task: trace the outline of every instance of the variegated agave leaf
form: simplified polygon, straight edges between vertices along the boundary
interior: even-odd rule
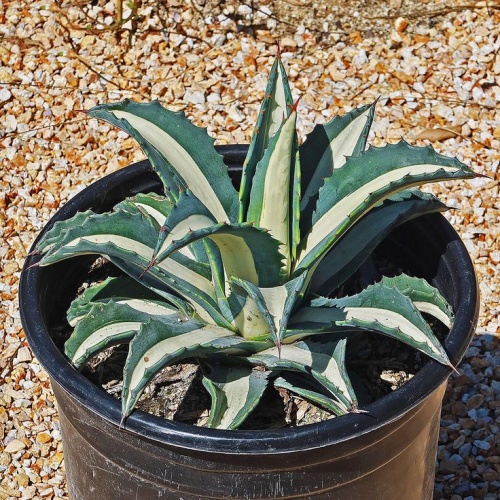
[[[403,141],[396,144],[377,148],[372,147],[356,156],[349,157],[342,168],[334,170],[331,176],[326,179],[320,191],[311,229],[301,242],[295,273],[316,265],[336,243],[359,219],[380,202],[399,191],[425,183],[457,178],[471,178],[475,175],[470,168],[456,159],[437,154],[431,147],[414,147]]]
[[[251,190],[255,184],[253,178],[257,164],[260,162],[271,140],[291,112],[293,105],[293,100],[289,86],[287,76],[281,60],[279,54],[271,69],[268,82],[256,125],[253,132],[251,141],[244,165],[239,196],[240,201],[239,218],[240,223],[248,219],[247,213]]]
[[[255,318],[260,317],[266,331],[270,332],[275,345],[280,349],[287,327],[289,319],[296,306],[300,301],[305,291],[307,284],[306,282],[307,276],[306,273],[294,279],[287,282],[283,285],[269,288],[258,287],[252,283],[240,278],[231,277],[231,285],[235,294],[242,290],[244,299],[242,303],[242,308],[240,316],[246,318],[251,317]],[[245,326],[239,329],[245,331]]]
[[[382,284],[387,286],[396,288],[404,295],[409,298],[420,312],[429,314],[440,321],[449,328],[451,328],[454,316],[451,306],[435,287],[431,286],[428,282],[422,279],[409,276],[404,274],[393,277],[383,277]]]
[[[286,390],[325,409],[333,415],[340,416],[345,414],[345,407],[329,396],[327,391],[318,383],[314,386],[311,382],[311,379],[307,377],[301,377],[291,372],[285,372],[274,380],[274,387]]]
[[[262,160],[258,163],[254,177],[247,216],[247,221],[270,231],[271,235],[281,242],[281,250],[285,258],[283,275],[288,278],[296,252],[296,248],[300,236],[298,214],[300,191],[300,185],[297,181],[300,177],[300,168],[296,130],[296,113],[294,110],[271,140]]]
[[[157,294],[153,292],[135,280],[127,277],[110,277],[99,283],[94,284],[88,288],[72,302],[67,312],[67,318],[70,325],[74,327],[78,322],[82,318],[97,304],[105,304],[111,301],[120,304],[126,304],[134,307],[134,303],[138,305],[141,301],[146,301],[152,303],[157,303],[168,306],[168,302],[164,300]],[[177,307],[174,302],[174,307]]]
[[[120,262],[126,262],[128,270],[132,265],[142,273],[134,276],[138,279],[152,267],[157,281],[163,281],[168,291],[174,290],[191,303],[199,315],[207,321],[224,326],[230,326],[218,311],[214,288],[210,278],[210,267],[179,255],[164,260],[154,266],[150,266],[158,238],[158,229],[148,216],[140,212],[132,213],[119,210],[111,213],[90,215],[76,227],[73,223],[74,219],[69,219],[49,233],[49,247],[47,251],[42,244],[42,251],[46,252],[40,262],[42,266],[75,256],[87,254],[99,254],[107,257],[121,267]],[[52,244],[55,232],[59,234],[57,242]],[[81,221],[77,214],[76,220]]]
[[[182,317],[176,309],[169,305],[158,300],[134,299],[126,299],[119,301],[110,300],[107,302],[93,305],[86,315],[78,320],[74,331],[70,338],[65,344],[65,353],[75,366],[79,367],[93,356],[104,349],[113,345],[128,342],[135,336],[145,322],[153,318],[173,318],[177,321]]]
[[[166,109],[157,101],[144,104],[126,100],[120,103],[97,106],[89,111],[90,115],[107,121],[129,133],[137,139],[167,188],[171,188],[172,180],[183,189],[189,188],[204,204],[217,221],[237,221],[238,199],[220,154],[216,152],[212,140],[204,130],[195,126],[181,113],[176,113]],[[159,154],[159,161],[155,161],[155,154]]]
[[[131,342],[129,352],[124,370],[124,385],[122,403],[122,415],[129,415],[146,386],[161,369],[170,364],[192,357],[204,357],[222,353],[234,355],[248,355],[264,349],[269,346],[269,342],[248,341],[230,330],[193,320],[180,321],[176,318],[151,318],[141,325],[140,329]]]
[[[395,282],[385,281],[369,286],[358,294],[337,299],[317,298],[310,303],[314,307],[329,307],[340,308],[345,314],[345,318],[335,322],[337,325],[378,332],[399,340],[417,349],[443,364],[449,364],[449,359],[444,349],[415,305],[409,297],[413,293],[420,298],[425,299],[425,309],[436,311],[442,307],[442,299],[439,294],[432,294],[418,282],[405,279],[404,285],[395,286]],[[400,287],[406,290],[406,294],[401,291]],[[410,281],[412,288],[408,287]]]
[[[320,188],[323,186],[325,179],[331,175],[334,169],[338,169],[344,165],[348,157],[359,155],[366,147],[369,131],[373,120],[375,109],[375,104],[357,108],[342,116],[338,116],[326,124],[316,126],[300,147],[300,154],[302,167],[302,185],[303,193],[300,204],[300,218],[302,234],[307,234],[312,225],[312,216],[315,210]]]
[[[256,227],[250,223],[232,224],[221,223],[189,232],[186,236],[176,241],[172,241],[170,245],[158,256],[157,260],[161,262],[168,256],[175,255],[176,251],[200,239],[210,239],[216,246],[220,253],[227,281],[233,275],[249,281],[258,286],[270,286],[280,283],[281,279],[282,257],[279,241],[272,237],[266,229]]]
[[[346,413],[357,408],[357,400],[345,367],[345,355],[346,343],[345,339],[334,342],[316,342],[312,340],[300,341],[292,345],[283,345],[280,350],[276,347],[265,350],[248,358],[249,362],[258,365],[262,365],[268,370],[275,372],[287,371],[305,373],[311,376],[325,388],[330,394],[330,398],[336,400],[339,406],[339,411]]]
[[[205,370],[202,382],[211,396],[212,401],[209,419],[207,426],[222,429],[237,429],[248,417],[260,401],[268,383],[270,372],[254,369],[250,366],[218,365],[210,365],[209,370]]]
[[[394,229],[404,223],[416,217],[430,213],[445,211],[448,208],[433,195],[412,189],[403,191],[388,198],[372,209],[365,215],[339,240],[328,254],[321,260],[314,273],[311,282],[311,291],[320,294],[328,294],[344,283],[362,264],[384,238]]]

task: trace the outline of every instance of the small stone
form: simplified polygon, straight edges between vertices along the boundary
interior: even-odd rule
[[[39,496],[44,498],[45,497],[52,496],[54,491],[53,488],[54,487],[47,486],[49,487],[40,488],[39,495]]]
[[[500,481],[500,472],[493,470],[488,470],[483,473],[483,478],[484,480],[489,482],[496,481]]]
[[[1,499],[13,497],[15,498],[19,498],[21,497],[21,493],[20,492],[10,488],[9,487],[5,485],[5,486],[0,485],[0,497]]]
[[[470,470],[476,470],[477,468],[477,461],[474,457],[470,456],[469,456],[464,458],[464,460],[467,466]]]
[[[453,443],[453,448],[455,449],[459,449],[465,442],[465,437],[464,435],[460,435]]]
[[[12,96],[12,93],[6,88],[0,88],[0,102],[5,102],[9,100]]]
[[[459,455],[458,454],[454,454],[450,456],[450,460],[458,465],[460,465],[464,463],[464,459]]]
[[[458,464],[448,458],[444,457],[442,457],[444,458],[440,461],[438,469],[440,473],[444,473],[445,474],[450,473],[454,473],[458,470],[459,466]]]
[[[449,437],[447,432],[445,431],[440,431],[439,436],[439,442],[442,443],[447,443]]]
[[[467,399],[466,406],[467,410],[476,409],[480,407],[483,403],[485,399],[485,397],[481,394],[477,394],[473,396],[468,400]]]
[[[477,357],[473,357],[470,361],[470,363],[473,368],[477,368],[482,369],[488,367],[488,366],[490,362],[486,357],[479,356],[475,356]]]
[[[268,44],[274,45],[276,42],[275,38],[274,38],[268,30],[257,29],[255,32],[257,39]]]
[[[395,28],[398,33],[401,33],[405,31],[408,25],[408,20],[402,17],[400,17],[396,19],[395,24]]]
[[[467,418],[462,421],[462,427],[465,429],[474,429],[476,425],[476,421],[472,418]],[[471,412],[475,412],[477,410],[471,410]]]
[[[36,438],[37,442],[44,444],[49,442],[53,439],[52,438],[48,433],[44,432],[40,433],[39,433]]]
[[[465,457],[469,456],[471,452],[472,446],[470,443],[466,443],[460,447],[458,451],[459,451],[460,456]]]
[[[474,446],[475,446],[481,450],[486,451],[490,449],[490,443],[484,440],[476,440],[473,442]]]
[[[500,263],[500,251],[496,250],[490,252],[489,256],[492,263],[496,265]]]
[[[466,406],[461,402],[457,401],[452,404],[451,411],[453,415],[460,416],[465,416],[467,415],[467,411]]]
[[[16,476],[16,480],[19,486],[24,488],[28,486],[29,482],[30,481],[29,476],[24,473],[21,473]]]
[[[3,452],[1,453],[0,454],[0,466],[4,466],[4,467],[9,465],[11,461],[11,457],[10,457],[9,453]]]
[[[62,452],[58,452],[56,453],[50,457],[49,462],[50,466],[54,469],[55,469],[59,468],[60,464],[61,464],[64,457]]]
[[[456,387],[467,385],[470,381],[469,377],[465,374],[461,374],[461,375],[453,379],[453,385]]]
[[[500,381],[494,380],[491,382],[491,386],[495,395],[500,395]]]
[[[32,361],[32,357],[30,349],[27,347],[22,347],[18,350],[16,358],[19,363],[27,362],[31,362]]]
[[[80,42],[80,46],[83,48],[94,44],[95,42],[95,36],[91,35],[85,35]]]
[[[458,484],[454,489],[455,494],[459,495],[461,499],[463,495],[471,493],[470,492],[470,483],[468,482],[465,482]]]
[[[14,454],[26,448],[26,444],[18,439],[14,439],[8,443],[5,448],[4,451],[8,453]]]
[[[203,92],[197,90],[193,91],[189,89],[185,91],[184,99],[185,101],[190,103],[197,104],[201,104],[205,103],[205,97]]]
[[[8,274],[12,274],[18,271],[19,270],[19,266],[17,262],[13,261],[8,261],[10,262],[6,262],[4,266],[4,272]]]

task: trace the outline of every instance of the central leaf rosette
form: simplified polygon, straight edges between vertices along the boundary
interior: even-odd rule
[[[436,198],[412,188],[426,182],[474,176],[471,170],[457,160],[440,155],[430,148],[416,148],[404,142],[379,148],[367,148],[367,139],[374,113],[374,104],[361,107],[315,128],[300,146],[296,131],[297,111],[280,57],[274,64],[243,169],[239,192],[234,188],[221,155],[216,152],[212,138],[181,114],[169,111],[156,102],[141,104],[128,101],[94,107],[89,114],[119,127],[137,140],[164,185],[164,194],[139,194],[120,203],[109,214],[81,213],[67,221],[57,223],[39,245],[42,266],[77,255],[91,253],[105,256],[126,275],[95,284],[73,302],[67,316],[74,330],[64,349],[75,366],[80,366],[102,349],[117,343],[131,342],[125,369],[122,400],[124,418],[129,415],[147,384],[163,367],[195,356],[203,368],[203,382],[212,397],[209,426],[236,429],[252,411],[270,383],[305,397],[338,415],[357,409],[357,401],[345,364],[346,341],[352,332],[375,331],[407,343],[441,363],[448,364],[448,357],[421,313],[429,313],[450,327],[453,315],[445,299],[424,280],[404,275],[381,279],[355,295],[338,298],[321,298],[321,290],[337,290],[363,263],[377,245],[396,226],[416,216],[446,209]]]

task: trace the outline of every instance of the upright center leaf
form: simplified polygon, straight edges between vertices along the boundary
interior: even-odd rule
[[[271,141],[262,159],[257,166],[251,193],[248,214],[248,222],[253,222],[259,227],[268,229],[272,236],[282,243],[281,251],[286,258],[284,266],[287,277],[291,267],[292,254],[291,213],[293,209],[293,192],[292,186],[294,178],[297,154],[296,121],[296,112],[294,111],[283,124]]]

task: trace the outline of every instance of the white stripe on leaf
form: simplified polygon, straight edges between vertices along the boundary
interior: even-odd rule
[[[135,388],[141,384],[147,370],[156,365],[165,357],[175,354],[176,352],[212,342],[217,339],[234,335],[234,333],[224,328],[215,326],[206,326],[186,333],[168,338],[159,342],[145,352],[142,357],[140,362],[135,365],[131,375],[127,398],[128,399]]]
[[[72,358],[72,362],[76,365],[80,365],[79,360],[85,358],[86,352],[90,350],[97,345],[108,338],[129,332],[137,332],[143,324],[142,322],[121,322],[119,323],[111,324],[101,328],[92,333],[85,341],[81,343]]]
[[[345,164],[347,157],[352,155],[355,148],[372,112],[372,108],[370,106],[366,111],[356,118],[330,142],[329,146],[324,152],[315,169],[315,172],[302,197],[301,210],[305,208],[310,198],[316,196],[324,181],[325,172],[340,168]]]
[[[415,301],[414,304],[417,309],[421,312],[426,313],[434,317],[442,322],[446,327],[451,328],[452,322],[447,314],[440,308],[432,303],[426,302]]]
[[[230,220],[208,179],[202,175],[198,166],[189,153],[174,139],[159,127],[150,121],[125,111],[113,110],[111,114],[120,119],[125,119],[133,127],[174,166],[189,188],[206,206],[219,222]]]

